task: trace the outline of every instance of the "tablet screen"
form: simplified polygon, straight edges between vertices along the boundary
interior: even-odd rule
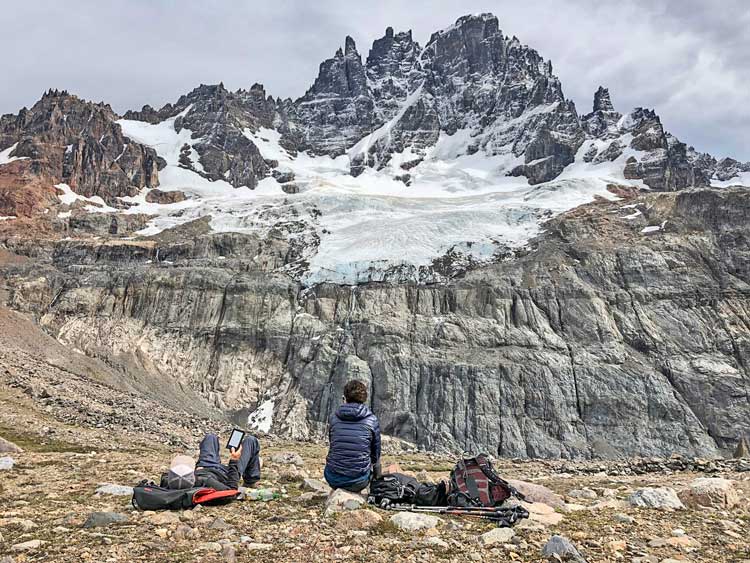
[[[237,449],[241,444],[245,434],[242,430],[234,429],[231,435],[228,443],[226,448],[233,448]]]

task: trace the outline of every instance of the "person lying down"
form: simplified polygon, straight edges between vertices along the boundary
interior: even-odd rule
[[[253,487],[260,479],[260,448],[259,441],[254,436],[246,435],[239,447],[229,449],[229,460],[227,464],[221,463],[220,442],[217,434],[207,434],[200,443],[198,462],[186,455],[178,455],[174,457],[167,472],[162,475],[161,482],[161,487],[171,489],[187,489],[195,487],[205,487],[217,490],[237,490],[241,479],[246,487]]]

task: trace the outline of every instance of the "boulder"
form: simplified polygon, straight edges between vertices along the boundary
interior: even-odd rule
[[[572,498],[588,500],[596,500],[598,497],[597,493],[593,490],[588,488],[584,488],[582,489],[575,489],[568,492],[567,496]]]
[[[24,451],[21,448],[12,442],[0,437],[0,453],[20,453]]]
[[[108,526],[112,524],[116,524],[123,523],[128,521],[128,516],[124,514],[112,512],[93,512],[87,518],[83,525],[84,528],[91,528]]]
[[[132,496],[133,492],[133,487],[113,484],[102,484],[96,489],[95,494],[98,495],[127,496]]]
[[[645,488],[639,489],[632,493],[629,499],[630,504],[635,507],[661,509],[670,509],[679,510],[685,508],[674,489],[666,487],[660,487],[658,488]]]
[[[698,478],[691,482],[688,488],[679,492],[679,499],[687,506],[693,508],[702,507],[731,508],[739,503],[740,497],[733,481],[721,478]]]
[[[169,204],[181,202],[185,200],[186,196],[184,192],[178,190],[172,191],[164,191],[156,188],[151,190],[147,193],[145,198],[148,203]]]
[[[43,542],[38,539],[36,539],[13,545],[10,549],[14,552],[23,552],[32,551],[38,549],[42,546]]]
[[[331,489],[329,485],[321,480],[310,478],[305,478],[300,485],[300,489],[311,492],[316,493],[327,496],[331,493]]]
[[[584,563],[586,561],[570,540],[563,536],[557,535],[553,535],[548,541],[543,548],[542,555],[545,559],[552,561],[566,561],[578,563]]]
[[[484,546],[491,546],[508,543],[515,535],[515,531],[510,528],[496,528],[483,534],[478,539],[479,543]]]
[[[337,528],[344,531],[360,530],[364,530],[372,528],[376,526],[382,522],[383,518],[380,514],[372,510],[362,509],[358,509],[348,513],[337,521]]]
[[[561,508],[564,504],[564,500],[562,496],[554,492],[545,486],[520,480],[508,479],[508,483],[515,487],[519,492],[525,496],[527,502],[534,503],[542,503],[557,508]]]
[[[563,515],[555,511],[554,507],[538,502],[532,503],[522,503],[525,508],[529,511],[529,520],[540,523],[545,526],[554,526],[560,523],[563,519]]]
[[[439,524],[440,520],[436,517],[428,514],[407,512],[399,512],[391,517],[390,520],[396,527],[404,531],[413,532],[435,528]]]
[[[330,515],[337,512],[346,511],[352,511],[361,508],[365,503],[365,499],[360,495],[346,491],[342,489],[335,489],[329,496],[326,502],[326,515]]]

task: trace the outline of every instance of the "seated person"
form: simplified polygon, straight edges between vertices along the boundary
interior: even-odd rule
[[[359,492],[368,486],[371,478],[376,478],[380,476],[381,439],[379,421],[365,404],[368,395],[365,384],[354,379],[345,385],[343,403],[329,420],[329,440],[330,444],[324,472],[325,479],[332,488],[340,488],[353,492]]]
[[[199,445],[199,457],[196,464],[189,456],[181,455],[176,456],[171,463],[169,472],[163,476],[161,486],[172,489],[180,489],[196,487],[206,487],[218,490],[234,490],[238,488],[242,477],[246,486],[252,487],[260,480],[260,447],[257,438],[247,434],[238,449],[230,448],[230,460],[226,465],[221,463],[219,437],[214,434],[207,434]]]

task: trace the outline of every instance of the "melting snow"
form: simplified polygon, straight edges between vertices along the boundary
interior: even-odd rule
[[[0,216],[0,221],[7,221],[12,220],[18,218],[15,216]]]
[[[745,186],[750,187],[750,172],[744,172],[726,181],[721,181],[714,179],[711,180],[711,186],[714,187],[722,188],[734,186]]]
[[[233,187],[224,180],[210,181],[195,172],[178,166],[181,146],[197,142],[189,130],[175,131],[175,117],[157,124],[128,120],[119,120],[126,137],[153,147],[168,164],[160,173],[160,190],[181,190],[189,196],[186,201],[168,205],[145,202],[147,190],[134,197],[121,199],[134,205],[125,212],[157,215],[140,234],[149,235],[210,214],[213,230],[263,233],[295,214],[316,231],[321,243],[304,257],[309,265],[303,281],[308,285],[329,281],[352,284],[379,278],[377,273],[402,265],[411,271],[428,265],[454,247],[479,260],[491,259],[500,247],[520,248],[540,232],[540,225],[550,216],[591,201],[597,196],[617,200],[606,188],[612,182],[641,187],[642,182],[625,180],[622,171],[626,158],[640,154],[628,148],[615,162],[596,165],[579,162],[566,168],[559,179],[531,187],[525,177],[507,177],[507,172],[524,161],[509,153],[490,157],[482,151],[466,154],[474,132],[461,129],[451,136],[442,133],[437,144],[416,155],[410,148],[394,155],[382,171],[367,169],[356,178],[349,175],[350,155],[333,158],[302,153],[293,157],[280,145],[280,134],[273,129],[243,130],[244,135],[255,144],[264,158],[279,161],[279,171],[293,172],[300,194],[284,194],[281,184],[271,177],[261,180],[255,190]],[[352,156],[389,133],[395,120],[362,140],[349,152]],[[422,161],[408,171],[413,180],[409,187],[393,177],[406,171],[400,167],[401,163]],[[590,146],[587,142],[581,149],[581,157]],[[292,233],[289,238],[306,236]]]
[[[24,160],[29,158],[27,157],[20,157],[10,156],[12,152],[16,149],[18,143],[16,143],[0,152],[0,165],[4,165],[19,160]]]
[[[248,426],[251,430],[257,430],[266,433],[270,432],[273,419],[273,413],[275,405],[274,401],[271,399],[263,402],[254,412],[249,415],[247,420]]]
[[[108,213],[117,212],[118,210],[107,205],[105,201],[99,196],[86,197],[76,193],[65,183],[55,184],[55,187],[64,193],[57,195],[62,204],[71,205],[76,201],[82,201],[94,204],[85,206],[84,209],[90,212],[95,212]]]

